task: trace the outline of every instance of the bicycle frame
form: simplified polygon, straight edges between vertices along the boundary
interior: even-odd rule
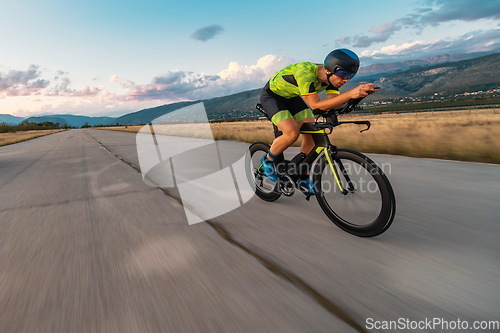
[[[302,162],[307,164],[313,169],[324,154],[340,192],[345,195],[354,191],[353,185],[344,169],[343,165],[338,162],[343,175],[347,182],[349,187],[349,191],[343,186],[340,175],[334,162],[334,157],[338,148],[330,142],[328,135],[332,133],[334,127],[344,124],[350,124],[365,125],[368,127],[360,131],[361,133],[370,129],[371,125],[369,121],[338,121],[338,115],[351,112],[363,98],[348,101],[344,106],[325,112],[319,109],[313,110],[313,114],[317,116],[315,123],[304,123],[300,129],[300,134],[311,134],[315,144],[314,148],[309,153]],[[273,124],[275,138],[283,134],[273,122]],[[270,120],[271,120],[261,105],[257,104],[256,108],[266,116]],[[319,118],[324,118],[325,122],[319,122]]]
[[[300,134],[311,134],[316,146],[311,151],[303,161],[311,166],[310,170],[315,170],[315,166],[323,155],[325,156],[339,190],[344,194],[347,194],[348,192],[343,185],[338,171],[335,165],[333,156],[335,155],[337,148],[330,141],[328,135],[332,133],[333,128],[332,124],[326,123],[306,123],[301,127]],[[326,128],[318,129],[318,127],[326,127]],[[331,130],[327,133],[328,128]],[[344,172],[345,177],[347,176]],[[341,170],[342,166],[340,166]]]

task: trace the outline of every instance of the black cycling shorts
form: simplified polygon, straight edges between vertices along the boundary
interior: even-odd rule
[[[300,96],[293,97],[288,99],[277,94],[271,91],[268,83],[261,92],[260,101],[265,111],[268,115],[272,122],[276,125],[281,121],[292,118],[298,123],[309,117],[313,117],[312,111]]]

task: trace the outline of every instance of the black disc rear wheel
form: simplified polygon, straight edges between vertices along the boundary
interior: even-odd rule
[[[271,202],[277,200],[281,195],[278,190],[277,186],[278,186],[277,182],[271,180],[263,174],[261,162],[262,157],[266,156],[270,147],[267,143],[256,142],[250,146],[246,158],[246,171],[248,179],[257,196],[263,200]]]

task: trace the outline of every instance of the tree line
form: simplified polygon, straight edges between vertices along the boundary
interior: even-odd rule
[[[24,120],[18,125],[9,125],[4,122],[0,123],[0,133],[15,132],[21,131],[40,130],[66,129],[73,128],[65,124],[63,126],[59,123],[48,122],[48,121],[44,122],[36,123],[32,121]]]

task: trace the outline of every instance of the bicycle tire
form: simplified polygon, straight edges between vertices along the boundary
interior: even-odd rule
[[[313,179],[317,189],[316,197],[320,206],[329,219],[340,228],[347,232],[360,237],[374,237],[386,231],[392,223],[395,215],[396,203],[394,192],[388,179],[381,168],[367,156],[353,150],[339,149],[333,157],[333,162],[337,168],[343,186],[351,188],[345,193],[341,192],[330,169],[326,156],[322,154],[315,165]],[[328,181],[332,187],[326,189]],[[347,179],[351,180],[350,184]]]
[[[274,182],[261,174],[259,176],[257,168],[260,166],[260,161],[261,157],[267,155],[270,147],[267,143],[257,142],[250,146],[246,158],[246,172],[248,180],[256,195],[261,199],[270,202],[277,200],[282,195],[278,191],[278,186],[277,182]],[[256,177],[263,177],[257,180]]]

